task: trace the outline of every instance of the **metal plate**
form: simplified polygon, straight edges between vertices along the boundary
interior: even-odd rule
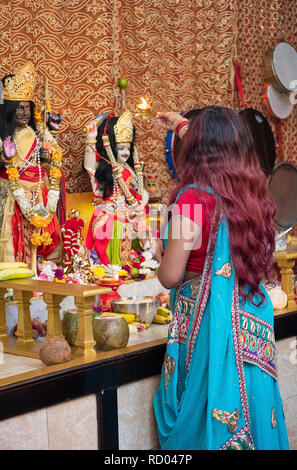
[[[260,162],[261,167],[266,175],[266,177],[270,175],[273,169],[275,163],[276,155],[276,149],[274,137],[273,133],[269,124],[266,118],[258,110],[251,108],[246,108],[238,112],[250,130],[255,144],[256,152]]]
[[[274,219],[277,226],[280,230],[285,230],[297,224],[297,168],[292,164],[288,162],[283,162],[275,167],[269,179],[268,186],[268,193],[275,202],[277,206],[277,210]]]

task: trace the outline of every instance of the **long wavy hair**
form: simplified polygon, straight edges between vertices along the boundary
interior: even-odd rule
[[[109,158],[103,144],[102,137],[104,132],[108,133],[111,149],[117,161],[117,150],[114,131],[114,127],[117,121],[118,121],[118,117],[110,117],[106,119],[99,125],[97,135],[96,149],[99,156],[104,157],[102,158],[99,157],[99,164],[97,169],[95,173],[95,178],[99,186],[99,188],[103,193],[103,199],[105,199],[111,195],[113,190],[113,184],[114,184],[112,168],[109,162]],[[134,170],[134,161],[133,157],[134,151],[135,129],[133,126],[133,141],[131,142],[130,153],[127,163]]]
[[[272,219],[276,209],[275,203],[269,197],[267,191],[267,179],[262,170],[255,151],[253,139],[247,126],[238,113],[228,108],[212,106],[201,109],[190,123],[189,129],[183,140],[177,165],[177,170],[180,183],[172,195],[173,199],[181,187],[194,183],[202,190],[208,188],[213,190],[220,208],[228,221],[230,250],[234,269],[239,282],[239,292],[244,301],[248,298],[252,301],[255,294],[260,296],[259,306],[263,301],[265,297],[258,284],[265,279],[271,279],[273,252],[275,248],[275,226]]]

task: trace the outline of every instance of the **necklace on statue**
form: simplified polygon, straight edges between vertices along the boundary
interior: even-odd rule
[[[16,152],[19,159],[24,163],[18,170],[20,175],[25,171],[31,166],[38,166],[38,185],[37,189],[33,193],[33,197],[31,200],[32,207],[34,206],[39,198],[40,190],[41,190],[42,176],[41,164],[40,155],[40,149],[41,147],[39,138],[31,127],[27,125],[25,129],[31,133],[36,142],[34,149],[29,157],[22,155],[16,138],[13,139],[16,148]]]

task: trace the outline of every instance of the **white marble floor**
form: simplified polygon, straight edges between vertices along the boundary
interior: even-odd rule
[[[278,375],[278,381],[283,403],[290,446],[290,450],[297,450],[297,364],[296,337],[292,337],[277,341]],[[40,360],[4,354],[0,363],[0,379],[12,375],[16,375],[25,372],[44,367]]]
[[[297,450],[297,348],[296,337],[292,337],[277,341],[278,378],[278,382],[283,403],[283,407],[286,420],[287,429],[290,447],[290,450]]]

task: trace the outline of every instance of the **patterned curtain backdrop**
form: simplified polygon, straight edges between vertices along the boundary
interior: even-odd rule
[[[295,106],[291,115],[286,119],[281,121],[269,113],[263,101],[263,87],[265,83],[263,65],[263,54],[281,41],[287,42],[297,50],[297,38],[296,34],[297,20],[297,2],[293,0],[263,0],[259,1],[253,0],[238,1],[238,18],[237,59],[241,64],[244,95],[247,107],[255,108],[262,112],[268,120],[274,133],[275,139],[278,147],[277,152],[277,161],[286,160],[297,165],[297,110]],[[236,105],[240,107],[240,103],[238,99]],[[280,137],[278,132],[280,126]]]
[[[59,135],[59,140],[64,152],[64,165],[67,192],[81,192],[91,190],[87,175],[77,177],[81,170],[84,150],[84,138],[83,129],[86,123],[101,112],[112,111],[117,114],[121,112],[121,94],[117,82],[122,75],[129,79],[126,100],[127,106],[133,113],[142,96],[151,104],[153,113],[162,110],[186,111],[193,107],[215,104],[240,108],[240,102],[234,88],[234,73],[233,62],[235,58],[241,64],[244,93],[247,105],[258,109],[267,115],[261,100],[263,83],[263,56],[266,49],[274,45],[280,40],[286,40],[296,47],[295,27],[296,23],[296,11],[295,0],[239,0],[90,0],[0,0],[0,76],[13,71],[28,60],[32,60],[36,66],[38,74],[36,93],[37,104],[41,105],[41,91],[47,77],[55,92],[52,102],[52,111],[62,113],[62,123]],[[165,158],[165,132],[158,129],[153,121],[135,121],[139,154],[145,165],[145,173],[156,176],[165,202],[168,200],[168,193],[175,183],[168,170]],[[284,158],[296,162],[296,109],[282,125]],[[269,118],[274,126],[274,118]]]

